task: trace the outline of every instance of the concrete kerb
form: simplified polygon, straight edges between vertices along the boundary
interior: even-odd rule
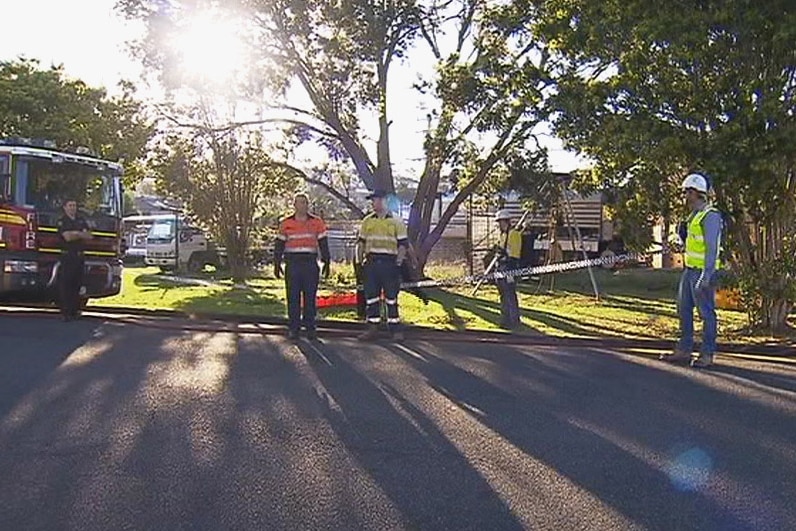
[[[242,333],[286,333],[287,322],[284,318],[249,315],[238,315],[188,312],[168,310],[91,306],[83,313],[87,317],[97,319],[108,319],[123,323],[164,328],[211,331],[236,331]],[[432,341],[446,341],[509,344],[523,346],[545,346],[567,348],[594,348],[656,350],[666,351],[673,347],[672,340],[636,339],[609,337],[566,337],[543,335],[512,334],[505,332],[481,330],[440,330],[414,325],[405,325],[407,337]],[[765,345],[721,343],[718,349],[719,353],[754,355],[788,359],[796,357],[796,346],[791,344]],[[337,337],[351,337],[365,328],[365,322],[319,320],[318,325],[319,332]],[[57,310],[49,307],[13,306],[0,306],[0,314],[18,314],[57,317]]]

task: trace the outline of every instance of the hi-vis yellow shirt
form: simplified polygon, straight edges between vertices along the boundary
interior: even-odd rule
[[[379,217],[374,213],[370,213],[363,219],[359,234],[359,240],[364,243],[364,254],[374,254],[397,255],[398,247],[407,244],[407,233],[406,228],[402,220],[394,217],[389,213],[384,217]]]
[[[500,241],[501,246],[506,252],[509,259],[519,259],[521,256],[523,237],[521,232],[511,228],[507,233],[502,233]]]
[[[705,239],[705,231],[703,225],[703,221],[708,214],[713,212],[720,213],[717,209],[711,206],[707,207],[695,213],[688,222],[687,235],[685,246],[685,263],[686,267],[698,269],[705,269],[707,260],[707,245]],[[722,250],[720,240],[716,246],[716,252],[714,269],[718,270],[721,269],[721,261],[719,257]]]

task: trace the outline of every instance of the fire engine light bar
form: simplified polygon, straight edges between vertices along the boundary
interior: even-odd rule
[[[4,273],[38,273],[38,264],[36,261],[16,260],[5,260],[3,268]]]
[[[48,139],[20,137],[7,137],[5,138],[0,138],[0,145],[18,145],[36,147],[51,149],[57,149],[57,145],[55,141]]]

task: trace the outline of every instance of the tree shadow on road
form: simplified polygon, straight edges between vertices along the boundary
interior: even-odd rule
[[[663,531],[670,529],[747,529],[750,522],[763,522],[781,515],[741,514],[717,503],[708,483],[689,484],[694,477],[709,476],[713,470],[698,471],[684,477],[679,459],[690,451],[702,452],[717,465],[733,460],[733,474],[754,485],[764,480],[784,486],[796,471],[796,462],[784,467],[748,461],[746,456],[765,454],[760,437],[790,445],[786,415],[674,375],[595,352],[577,356],[554,355],[531,356],[508,347],[467,349],[460,346],[454,354],[418,350],[427,358],[424,362],[397,348],[387,347],[426,378],[430,386],[532,457],[544,462],[644,528]],[[713,417],[705,411],[730,411],[762,427],[754,433],[737,433],[733,426],[706,424]],[[472,359],[488,359],[506,382],[519,377],[520,382],[497,386],[471,371],[484,365],[472,365]],[[651,466],[649,451],[670,460],[668,467]],[[788,494],[770,489],[766,493],[779,498],[780,507],[789,507]],[[753,506],[771,499],[745,500]],[[632,405],[642,401],[651,404],[651,409]]]
[[[351,362],[339,355],[335,349],[326,344],[319,348],[300,343],[298,347],[311,364],[329,396],[324,404],[335,403],[339,410],[327,406],[325,416],[349,452],[373,478],[406,518],[410,528],[425,529],[436,528],[459,529],[522,529],[520,523],[481,475],[432,421],[407,401],[400,401],[398,406],[389,399],[390,390],[355,369]]]
[[[0,428],[0,519],[8,529],[63,527],[67,515],[71,526],[82,529],[219,529],[310,528],[317,512],[305,510],[305,498],[287,506],[293,492],[314,492],[306,487],[322,483],[297,471],[310,452],[298,447],[292,455],[289,435],[307,428],[301,422],[321,414],[310,389],[288,362],[266,343],[244,344],[239,350],[237,334],[132,328],[110,325],[101,336],[83,339],[86,348],[44,381]],[[321,468],[305,473],[324,474]]]
[[[725,375],[730,376],[732,381],[751,382],[765,388],[777,389],[792,393],[796,396],[796,369],[783,367],[775,373],[760,371],[745,367],[734,366],[723,364],[720,356],[718,362],[710,368],[710,373],[718,377]]]
[[[58,316],[33,318],[0,314],[0,337],[0,419],[1,421],[17,402],[60,365],[73,352],[91,338],[98,324],[91,320],[85,320],[63,323]]]

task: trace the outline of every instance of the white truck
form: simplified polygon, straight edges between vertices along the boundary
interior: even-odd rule
[[[179,269],[194,272],[202,271],[206,266],[211,266],[217,269],[224,265],[224,255],[206,235],[203,230],[188,223],[184,217],[167,214],[152,217],[152,224],[146,237],[146,249],[144,261],[148,265],[159,266],[162,271],[174,271],[176,264],[175,256],[179,256]],[[174,228],[179,224],[179,235]]]

